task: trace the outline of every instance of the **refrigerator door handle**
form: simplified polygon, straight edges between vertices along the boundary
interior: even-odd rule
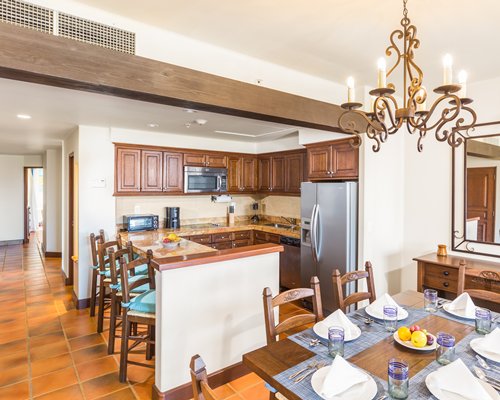
[[[317,204],[315,204],[312,211],[311,218],[311,226],[310,230],[311,242],[311,247],[313,260],[318,263],[318,260],[316,252],[316,232],[315,219],[317,207]]]
[[[319,223],[319,218],[320,208],[318,204],[316,207],[314,226],[315,233],[314,234],[315,241],[314,244],[314,253],[315,251],[317,261],[320,261],[319,260],[321,256],[321,249],[320,245],[321,241],[321,227]]]

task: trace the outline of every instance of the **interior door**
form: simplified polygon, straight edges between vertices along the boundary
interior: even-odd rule
[[[483,167],[479,168],[467,168],[467,203],[466,207],[467,212],[466,219],[479,218],[478,225],[478,231],[477,240],[485,242],[494,242],[495,224],[495,207],[496,197],[495,193],[496,183],[496,167]]]

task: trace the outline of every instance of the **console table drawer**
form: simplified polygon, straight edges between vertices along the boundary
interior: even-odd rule
[[[430,277],[437,279],[452,281],[458,281],[458,270],[455,268],[441,266],[435,265],[426,265],[425,276]]]

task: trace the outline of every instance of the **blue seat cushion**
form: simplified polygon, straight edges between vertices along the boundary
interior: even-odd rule
[[[150,289],[149,287],[149,283],[146,283],[142,285],[135,288],[130,291],[133,293],[141,293],[146,291]],[[144,279],[144,275],[136,275],[134,276],[129,276],[128,281],[130,285],[140,279]],[[121,286],[121,282],[117,283],[119,284],[109,286],[113,289],[117,289],[115,290],[120,291],[122,290]]]
[[[155,313],[156,303],[156,294],[155,290],[149,290],[130,300],[129,309],[140,312],[151,313]]]
[[[148,265],[146,264],[142,264],[144,265],[140,265],[136,267],[135,268],[135,273],[139,275],[147,275],[148,273]]]

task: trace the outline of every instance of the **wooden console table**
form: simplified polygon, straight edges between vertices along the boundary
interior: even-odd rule
[[[435,253],[431,253],[423,256],[414,258],[417,263],[418,267],[417,290],[421,293],[424,289],[429,288],[438,290],[439,296],[445,298],[454,299],[457,294],[459,264],[462,259],[466,262],[466,268],[465,287],[470,288],[488,290],[495,292],[500,293],[500,284],[488,282],[483,279],[477,279],[480,273],[485,270],[494,271],[500,273],[500,263],[474,259],[451,255],[445,256],[439,256]],[[476,305],[487,307],[500,313],[500,304],[475,300]]]

